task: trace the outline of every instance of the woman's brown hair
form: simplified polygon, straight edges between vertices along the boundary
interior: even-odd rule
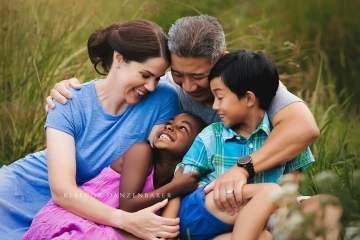
[[[125,62],[135,61],[141,63],[146,61],[150,58],[163,57],[166,61],[170,63],[170,53],[167,46],[167,37],[166,35],[160,26],[153,22],[146,20],[138,19],[140,20],[134,20],[121,24],[117,22],[105,27],[101,27],[92,34],[90,36],[87,44],[89,57],[94,66],[95,70],[102,75],[107,75],[111,67],[113,60],[113,54],[115,50],[122,55]],[[101,65],[103,72],[99,71],[98,66]]]

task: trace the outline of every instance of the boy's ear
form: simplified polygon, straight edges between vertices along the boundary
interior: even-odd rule
[[[256,101],[256,97],[254,93],[250,91],[247,91],[245,94],[245,95],[247,102],[247,107],[252,107],[255,103]]]
[[[221,56],[222,57],[229,53],[229,51],[224,51]]]

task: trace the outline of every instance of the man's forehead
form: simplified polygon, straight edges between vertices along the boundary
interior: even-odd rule
[[[208,74],[213,66],[213,65],[208,62],[206,58],[200,58],[186,57],[172,56],[171,69],[178,72],[185,74]]]

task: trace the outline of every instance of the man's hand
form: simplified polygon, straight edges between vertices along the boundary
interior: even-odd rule
[[[245,169],[237,166],[234,166],[227,172],[219,177],[214,181],[207,185],[204,190],[206,195],[209,191],[213,191],[214,202],[220,211],[226,211],[229,215],[233,215],[234,213],[239,211],[239,206],[243,205],[242,204],[242,190],[243,186],[247,183],[248,173]]]
[[[68,89],[72,87],[72,88],[79,89],[81,88],[81,85],[77,78],[72,78],[70,79],[61,81],[61,82],[55,84],[53,89],[50,90],[50,95],[46,99],[45,111],[48,112],[49,108],[53,109],[55,108],[55,104],[53,101],[53,98],[63,104],[66,104],[67,100],[72,98],[72,94],[71,93]]]

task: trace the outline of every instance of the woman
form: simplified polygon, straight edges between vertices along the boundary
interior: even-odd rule
[[[80,91],[72,90],[73,98],[68,104],[50,111],[45,124],[47,149],[24,158],[0,169],[0,213],[1,217],[0,232],[0,239],[20,239],[30,225],[33,217],[52,197],[54,202],[65,209],[93,222],[125,230],[141,238],[148,239],[159,237],[169,238],[177,235],[179,219],[162,219],[151,213],[166,205],[165,201],[151,208],[135,213],[128,213],[107,205],[90,196],[85,198],[81,197],[85,194],[78,186],[94,177],[135,142],[144,141],[155,132],[161,126],[179,111],[179,100],[175,89],[169,83],[157,82],[171,63],[167,46],[167,37],[159,26],[152,22],[144,20],[134,20],[123,24],[115,23],[105,28],[99,28],[88,38],[88,53],[96,71],[100,73],[99,66],[103,68],[104,79],[90,81],[82,86]]]

